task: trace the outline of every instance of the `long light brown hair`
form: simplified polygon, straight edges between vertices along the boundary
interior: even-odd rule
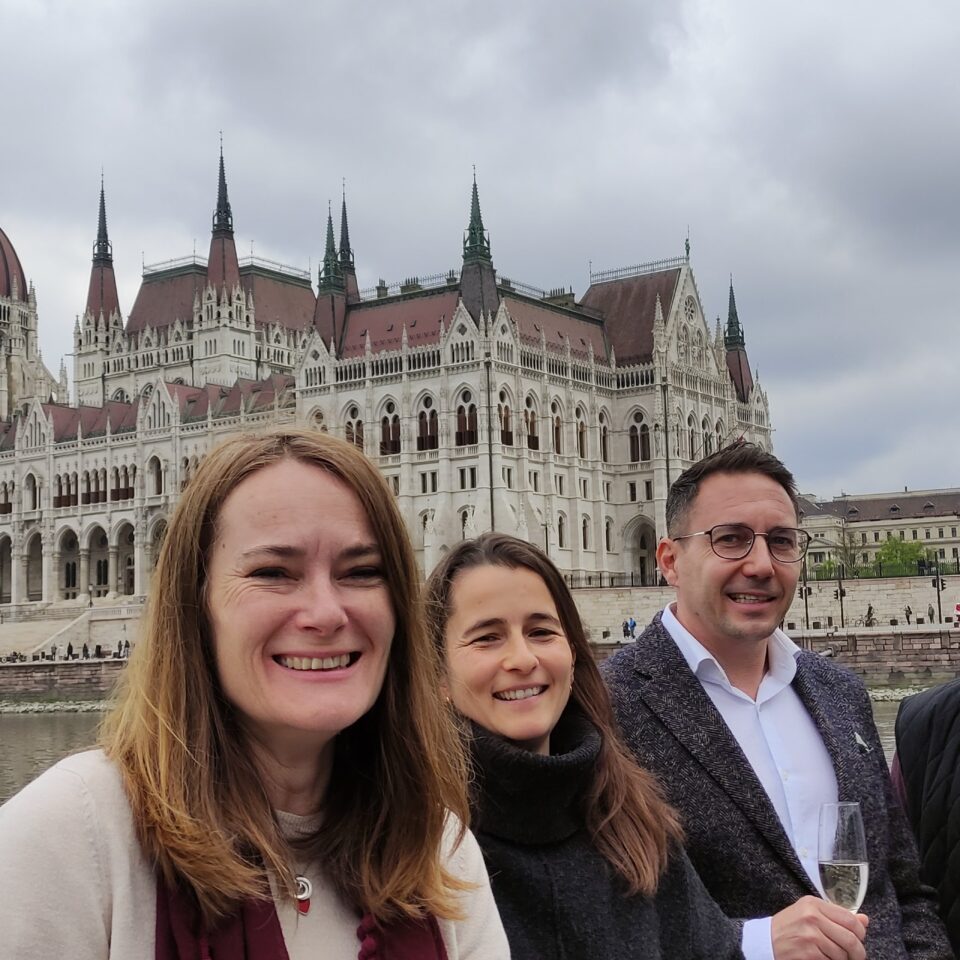
[[[575,656],[573,685],[570,698],[599,731],[601,739],[600,753],[583,800],[583,815],[594,845],[617,873],[623,877],[631,894],[653,895],[669,858],[671,842],[682,840],[682,832],[676,814],[666,801],[657,779],[639,767],[619,736],[609,696],[597,666],[575,602],[559,570],[539,549],[528,543],[501,533],[487,533],[473,540],[461,542],[447,554],[428,579],[426,588],[427,614],[435,644],[441,651],[445,649],[445,630],[452,612],[452,593],[457,576],[466,570],[486,565],[528,569],[543,580],[557,608],[562,628]]]
[[[181,884],[193,893],[208,924],[234,911],[244,898],[269,896],[268,875],[276,877],[284,894],[293,896],[292,852],[282,836],[236,711],[224,697],[217,674],[205,601],[206,565],[224,501],[243,480],[265,467],[286,459],[317,466],[343,481],[360,500],[377,538],[397,625],[383,687],[371,711],[337,736],[322,825],[305,846],[344,898],[383,922],[428,911],[440,917],[457,917],[456,892],[465,888],[442,867],[439,854],[447,810],[467,822],[466,765],[457,731],[440,702],[441,661],[425,629],[414,553],[393,497],[378,471],[354,446],[323,433],[288,429],[235,437],[210,452],[184,490],[169,523],[153,576],[140,639],[101,735],[102,746],[121,769],[140,842],[167,882]]]

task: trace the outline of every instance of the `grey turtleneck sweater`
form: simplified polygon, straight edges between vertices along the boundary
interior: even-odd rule
[[[582,799],[600,750],[600,733],[570,706],[551,736],[552,755],[543,756],[523,750],[475,725],[472,748],[477,777],[473,829],[483,851],[495,897],[514,957],[541,960],[594,960],[613,957],[646,960],[723,960],[740,957],[740,926],[726,918],[707,893],[683,851],[676,848],[653,898],[628,895],[625,884],[591,843],[583,820]]]

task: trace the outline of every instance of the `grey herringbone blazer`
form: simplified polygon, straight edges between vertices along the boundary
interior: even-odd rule
[[[641,765],[656,773],[683,819],[688,853],[710,893],[730,917],[744,919],[773,915],[805,895],[818,893],[802,867],[772,805],[748,761],[657,615],[637,641],[601,665],[624,736]],[[862,911],[870,917],[866,945],[868,960],[948,960],[953,957],[937,913],[932,890],[919,882],[916,845],[892,792],[887,767],[864,685],[851,673],[812,653],[800,653],[793,685],[815,723],[834,764],[840,800],[859,801],[863,812],[870,864],[869,885]]]

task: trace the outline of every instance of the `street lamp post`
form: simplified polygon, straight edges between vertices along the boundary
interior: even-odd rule
[[[807,585],[807,560],[805,555],[803,562],[802,573],[802,588],[804,601],[805,617],[805,629],[809,630],[810,626],[809,611],[809,604],[808,599],[809,589]]]

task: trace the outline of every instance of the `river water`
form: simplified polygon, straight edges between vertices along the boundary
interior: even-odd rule
[[[46,768],[64,756],[93,744],[101,715],[96,713],[45,713],[41,714],[0,714],[0,804]],[[893,750],[893,726],[899,704],[895,702],[876,702],[874,706],[875,718],[889,760]]]

